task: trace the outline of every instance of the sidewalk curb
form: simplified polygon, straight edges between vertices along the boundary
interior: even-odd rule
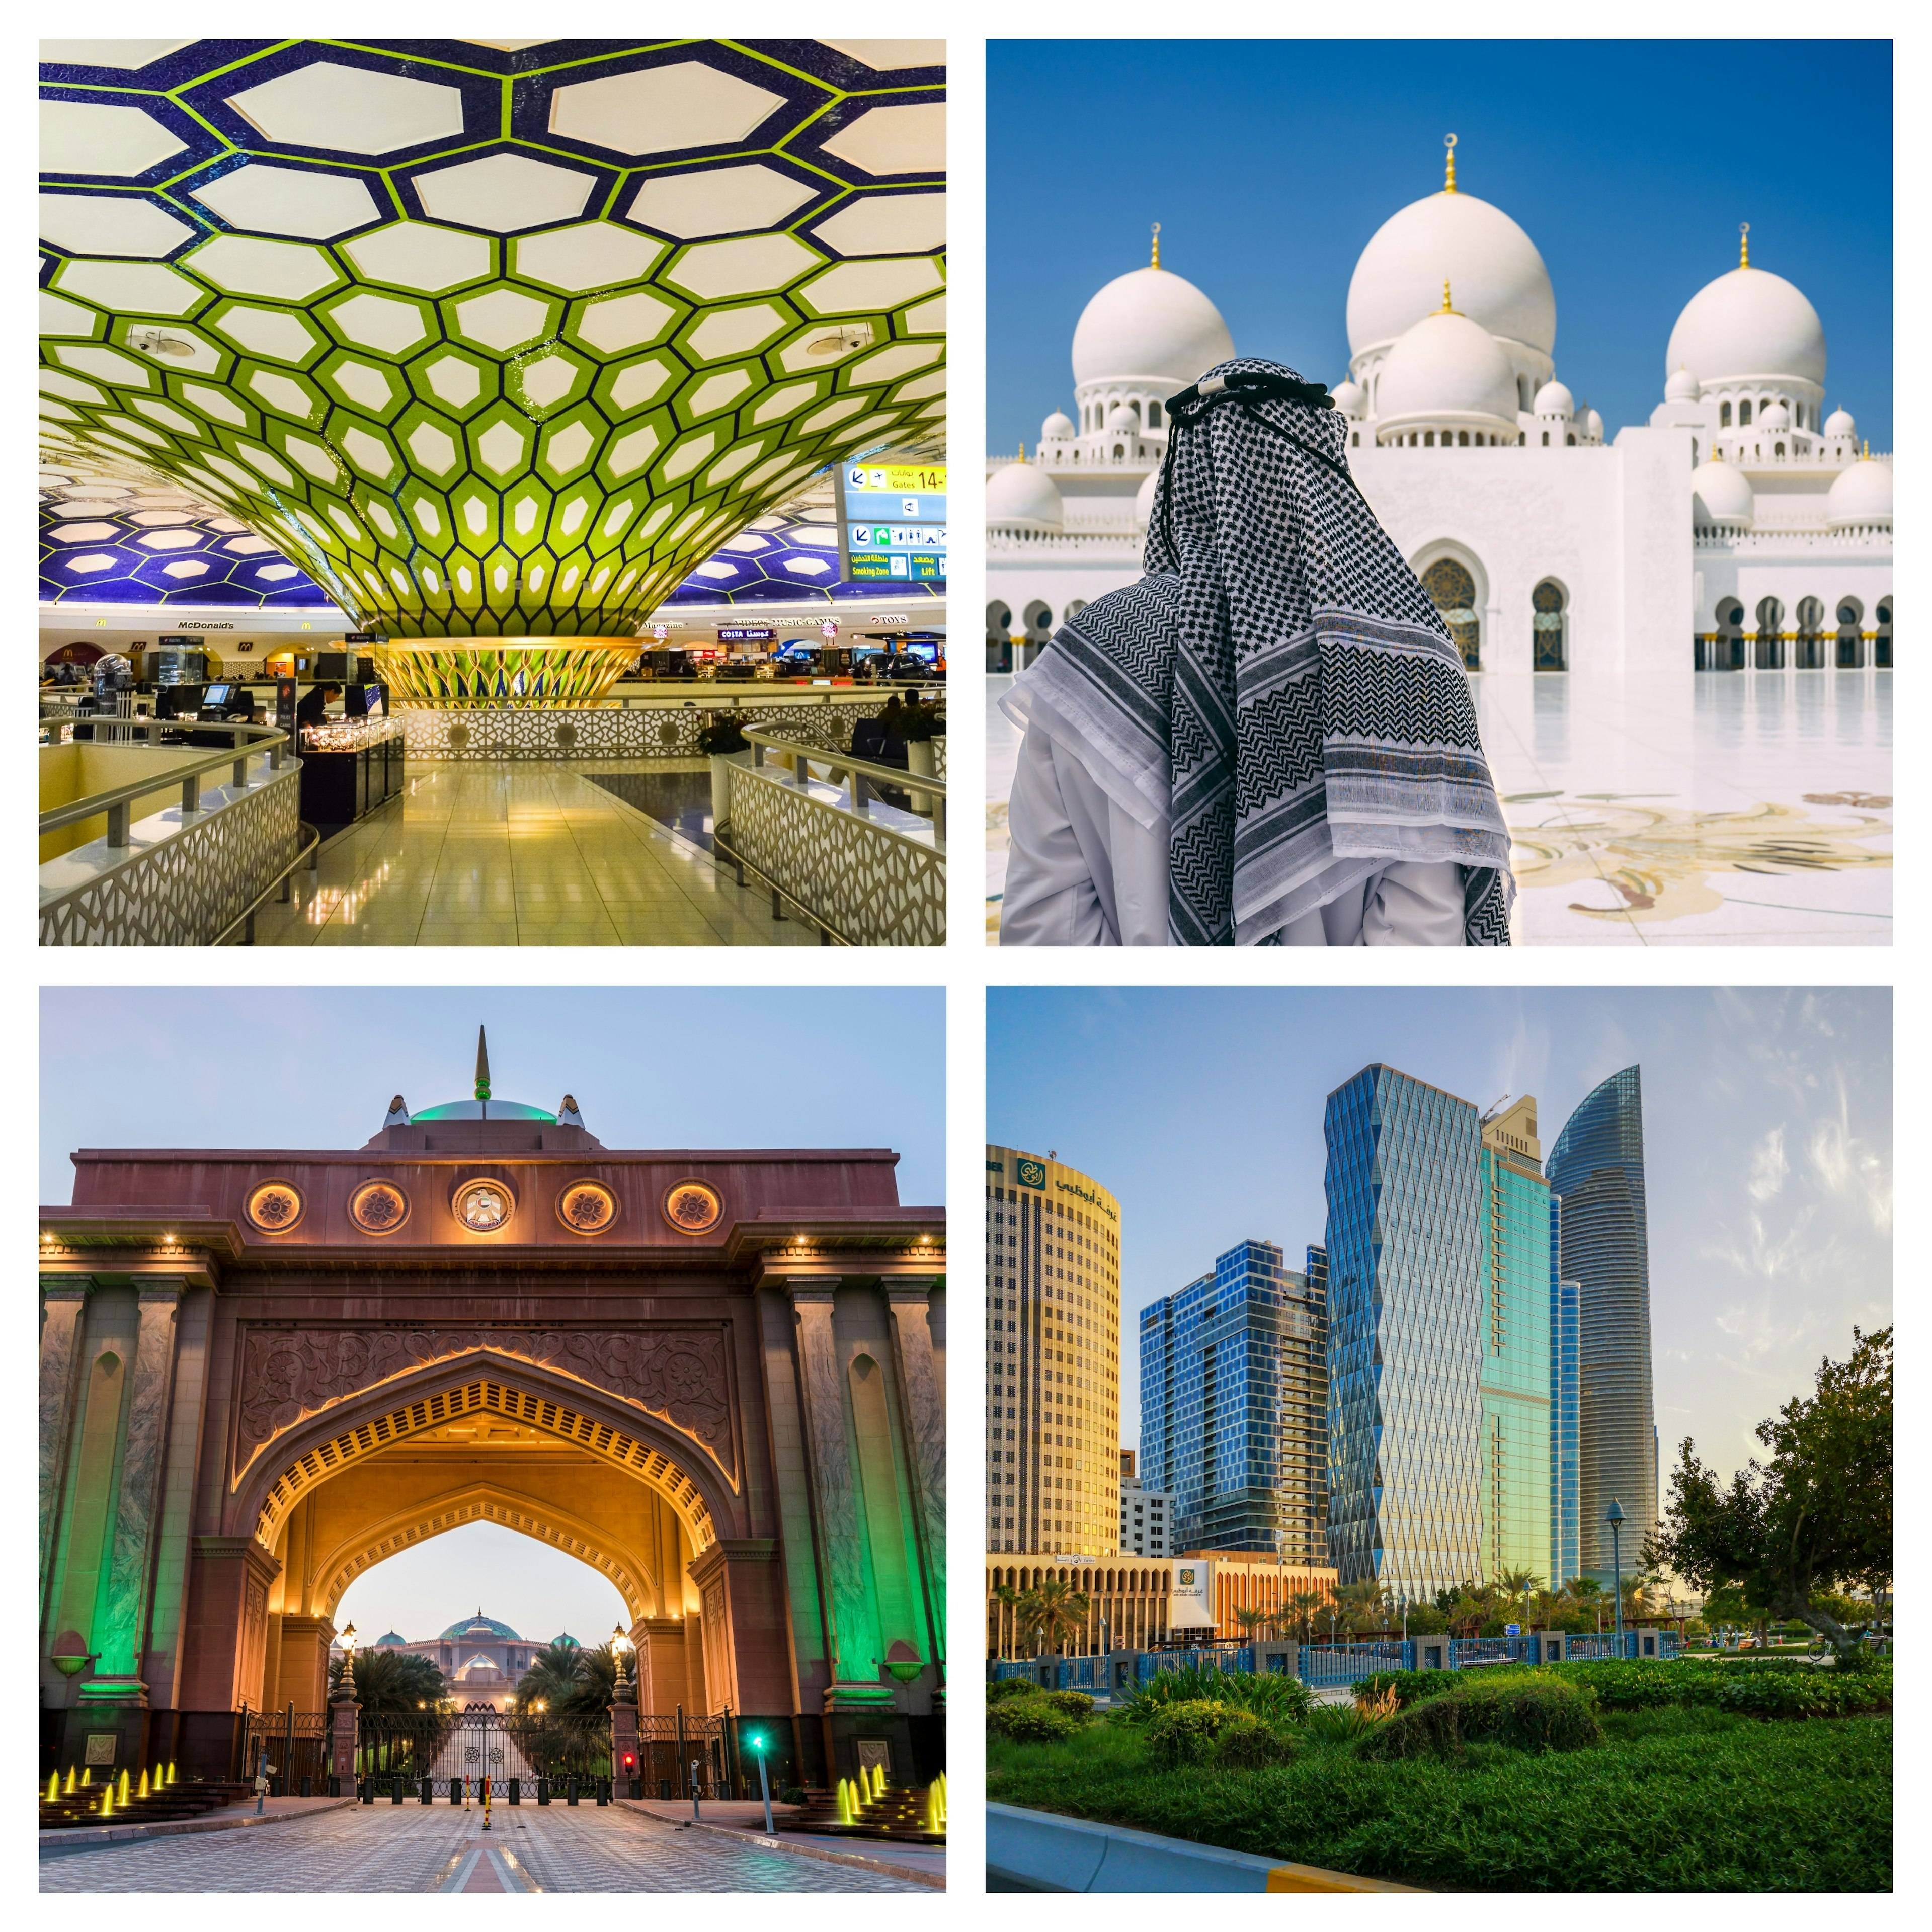
[[[860,1854],[838,1852],[789,1842],[782,1835],[772,1836],[738,1828],[682,1821],[674,1824],[644,1808],[640,1801],[618,1799],[613,1802],[622,1808],[675,1829],[700,1829],[712,1836],[742,1845],[748,1843],[760,1849],[882,1874],[943,1892],[947,1888],[944,1876]]]
[[[1271,1858],[1042,1811],[989,1802],[986,1805],[986,1863],[988,1875],[1014,1881],[1027,1889],[1060,1892],[1156,1893],[1415,1892],[1420,1888]]]
[[[202,1818],[122,1826],[63,1828],[41,1832],[39,1842],[42,1857],[116,1844],[136,1843],[171,1837],[239,1828],[255,1828],[311,1816],[353,1805],[357,1801],[351,1796],[319,1803],[304,1810],[255,1815],[251,1810],[238,1816],[212,1815]]]

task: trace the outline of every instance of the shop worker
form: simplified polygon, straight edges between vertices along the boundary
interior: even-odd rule
[[[1169,444],[1155,488],[1140,581],[1094,600],[1072,617],[1002,703],[1024,735],[1009,806],[1010,862],[1000,918],[1003,946],[1507,946],[1513,892],[1508,830],[1481,748],[1468,676],[1443,620],[1352,480],[1344,454],[1345,422],[1324,390],[1277,363],[1243,357],[1224,362],[1169,403]]]
[[[314,684],[298,704],[296,718],[298,728],[318,726],[325,722],[326,706],[330,700],[341,696],[343,688],[339,683]]]

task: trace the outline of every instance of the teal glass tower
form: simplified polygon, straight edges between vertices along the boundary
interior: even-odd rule
[[[1484,1193],[1479,1114],[1472,1104],[1385,1066],[1372,1064],[1329,1095],[1324,1116],[1330,1332],[1330,1552],[1342,1582],[1377,1582],[1398,1602],[1421,1600],[1481,1572]]]
[[[1579,1538],[1579,1283],[1562,1278],[1560,1264],[1560,1198],[1552,1192],[1550,1199],[1550,1428],[1552,1588],[1558,1588],[1580,1575]]]
[[[1140,1336],[1142,1395],[1141,1474],[1147,1486],[1173,1492],[1175,1549],[1251,1551],[1309,1564],[1326,1562],[1325,1318],[1318,1249],[1310,1249],[1308,1273],[1288,1270],[1282,1249],[1272,1243],[1248,1240],[1220,1256],[1208,1274],[1142,1310]]]
[[[1640,1070],[1634,1065],[1606,1078],[1578,1106],[1556,1140],[1548,1166],[1552,1186],[1561,1198],[1561,1276],[1579,1284],[1579,1573],[1607,1582],[1612,1571],[1612,1546],[1604,1517],[1612,1498],[1625,1514],[1621,1544],[1625,1555],[1641,1549],[1657,1520],[1657,1459],[1652,1376],[1646,1213]]]
[[[1551,1223],[1550,1186],[1543,1173],[1534,1098],[1525,1096],[1481,1121],[1481,1416],[1482,1575],[1491,1580],[1523,1570],[1547,1584],[1552,1581],[1550,1342]]]

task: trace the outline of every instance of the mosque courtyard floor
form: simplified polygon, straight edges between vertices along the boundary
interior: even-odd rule
[[[80,1850],[42,1850],[39,1888],[43,1893],[308,1892],[926,1892],[916,1880],[736,1842],[718,1832],[684,1829],[623,1807],[497,1807],[486,1835],[480,1810],[387,1803],[325,1810],[259,1829],[239,1829]]]
[[[1519,890],[1512,929],[1517,945],[1886,945],[1892,943],[1892,674],[1867,670],[1696,674],[1637,688],[1574,675],[1481,676],[1474,680],[1481,736],[1510,826]],[[995,944],[1007,856],[1006,806],[1019,737],[998,706],[1012,678],[988,676],[987,942]]]
[[[404,794],[326,842],[314,872],[297,871],[291,904],[266,905],[256,917],[256,945],[780,946],[818,944],[818,932],[796,920],[773,920],[769,896],[736,884],[734,873],[715,866],[709,854],[709,809],[662,808],[672,824],[661,823],[596,781],[635,782],[602,764],[517,761],[412,764]],[[664,760],[652,764],[659,788],[682,796],[696,776]]]

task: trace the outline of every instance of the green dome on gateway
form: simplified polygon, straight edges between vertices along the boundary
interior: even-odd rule
[[[519,1634],[506,1623],[485,1617],[479,1609],[472,1617],[452,1624],[439,1633],[439,1640],[488,1637],[520,1642]]]
[[[560,1108],[549,1109],[492,1098],[485,1030],[479,1026],[474,1095],[470,1100],[445,1103],[410,1113],[400,1094],[392,1102],[388,1125],[463,1120],[532,1120],[556,1125],[582,1125],[573,1096],[566,1095]]]

